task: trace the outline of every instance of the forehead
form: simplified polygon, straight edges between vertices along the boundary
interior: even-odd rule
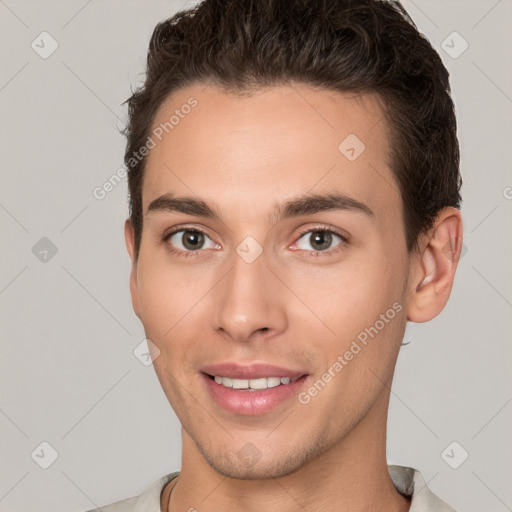
[[[160,195],[171,192],[177,195],[195,195],[208,202],[231,208],[232,212],[243,216],[257,205],[260,214],[268,206],[293,195],[334,190],[353,196],[378,210],[394,203],[401,209],[400,194],[390,168],[389,131],[380,97],[376,94],[344,93],[302,85],[287,85],[267,87],[243,96],[231,94],[213,86],[196,85],[173,92],[159,108],[152,125],[151,137],[155,143],[146,160],[143,193],[144,214],[150,202]]]

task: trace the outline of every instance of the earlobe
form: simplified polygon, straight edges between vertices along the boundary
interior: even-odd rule
[[[453,284],[456,269],[459,261],[462,244],[462,218],[459,210],[448,206],[439,212],[434,225],[429,232],[421,237],[419,253],[413,259],[411,264],[407,305],[407,316],[408,320],[419,323],[429,321],[438,315],[444,308],[449,298]]]
[[[140,320],[141,317],[138,296],[137,266],[137,261],[135,261],[135,239],[133,227],[130,219],[126,219],[124,227],[125,243],[132,262],[130,276],[130,291],[132,302],[132,306],[135,313]]]

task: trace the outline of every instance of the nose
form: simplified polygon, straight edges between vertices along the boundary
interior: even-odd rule
[[[288,321],[286,310],[287,300],[286,289],[276,276],[276,271],[269,268],[264,252],[254,261],[248,262],[235,253],[232,259],[233,263],[230,270],[215,289],[213,327],[216,331],[237,342],[246,342],[256,337],[271,337],[286,330]]]

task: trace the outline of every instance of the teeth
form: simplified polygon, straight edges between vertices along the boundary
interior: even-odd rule
[[[233,389],[245,389],[249,387],[249,382],[248,380],[238,379],[232,379],[232,385]]]
[[[272,387],[276,387],[280,385],[281,383],[281,381],[279,377],[271,377],[267,378],[267,387],[271,388]]]
[[[293,380],[289,377],[272,377],[253,379],[240,379],[218,376],[214,376],[214,379],[217,384],[221,384],[226,387],[236,389],[240,389],[261,390],[276,387],[282,384],[284,385],[288,384]],[[294,382],[298,377],[293,379]]]
[[[258,390],[267,388],[267,379],[265,378],[260,378],[256,379],[252,379],[249,381],[245,381],[243,382],[248,382],[248,386],[243,386],[245,387],[249,387],[252,389],[256,389]]]

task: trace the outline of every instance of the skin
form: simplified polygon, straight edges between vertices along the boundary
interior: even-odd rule
[[[420,236],[418,252],[407,252],[400,193],[389,165],[389,132],[378,95],[343,94],[303,85],[269,87],[241,99],[210,85],[199,84],[174,92],[161,106],[154,121],[155,128],[193,95],[199,103],[148,155],[143,188],[144,223],[139,258],[135,260],[133,229],[128,219],[125,224],[126,245],[132,260],[130,287],[134,311],[142,322],[147,336],[160,351],[153,363],[164,392],[182,424],[182,473],[162,493],[162,510],[188,510],[193,507],[200,512],[227,510],[264,511],[409,511],[410,501],[397,492],[386,469],[386,422],[392,376],[407,320],[424,323],[443,310],[450,293],[462,243],[461,212],[450,207],[440,211],[433,228]],[[293,397],[268,413],[252,416],[229,413],[210,399],[200,373],[202,366],[226,361],[270,363],[302,370],[309,375],[305,389],[319,379],[365,328],[371,326],[396,302],[403,308],[306,406]],[[300,194],[333,192],[343,193],[369,206],[374,215],[348,210],[327,211],[276,221],[272,214],[274,207]],[[166,193],[203,199],[220,214],[220,221],[178,212],[146,212],[151,201]],[[164,236],[182,225],[207,232],[203,247],[188,258],[169,251],[169,245],[185,252],[180,234],[166,241]],[[334,236],[327,249],[319,251],[311,232],[301,236],[302,230],[321,231],[326,225],[349,238],[347,243]],[[367,146],[357,160],[349,161],[337,147],[352,132]],[[253,263],[247,263],[235,250],[248,235],[254,238],[264,251]],[[261,458],[252,466],[237,454],[249,442],[256,447]]]

